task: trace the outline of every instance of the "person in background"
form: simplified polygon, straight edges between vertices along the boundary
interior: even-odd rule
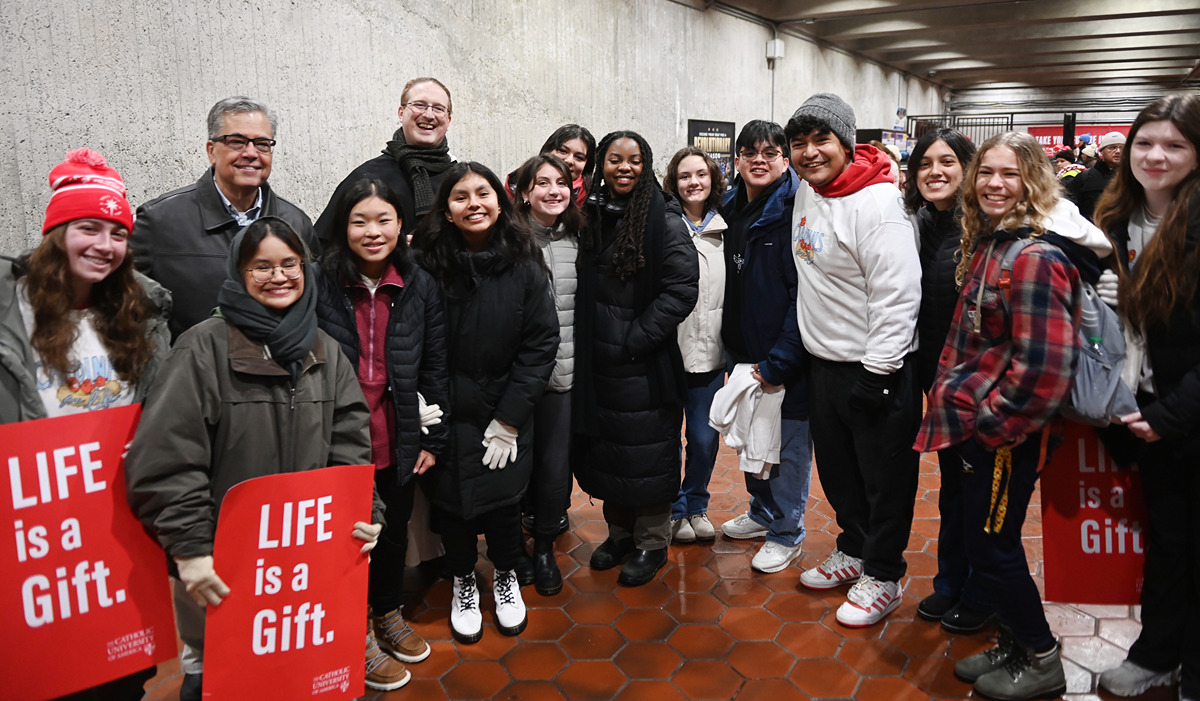
[[[1200,97],[1180,94],[1158,99],[1137,115],[1113,181],[1097,203],[1095,220],[1114,242],[1120,274],[1118,309],[1139,342],[1125,359],[1140,411],[1121,419],[1137,439],[1133,458],[1139,468],[1149,521],[1142,593],[1141,631],[1122,664],[1101,674],[1100,687],[1119,696],[1136,696],[1155,686],[1171,684],[1182,665],[1181,699],[1200,701],[1200,475],[1195,458],[1200,454],[1200,337],[1200,284]]]
[[[46,209],[40,246],[15,258],[0,259],[0,424],[75,414],[143,402],[169,347],[168,317],[171,295],[161,286],[135,271],[129,245],[135,223],[120,174],[108,165],[102,155],[88,149],[76,149],[50,171],[49,180],[53,192]],[[141,700],[145,682],[155,675],[154,666],[63,698],[72,701]]]
[[[1068,196],[1076,203],[1080,211],[1087,219],[1092,220],[1095,207],[1101,195],[1119,169],[1126,140],[1124,133],[1114,131],[1107,133],[1100,138],[1098,150],[1099,158],[1094,165],[1065,182]]]
[[[542,155],[554,155],[561,159],[569,168],[571,175],[570,185],[574,201],[578,207],[582,208],[587,196],[587,182],[592,176],[595,164],[596,141],[588,129],[576,124],[566,124],[555,130],[547,139],[538,152]],[[511,197],[517,198],[516,183],[518,172],[514,171],[506,177],[506,190]]]
[[[671,541],[678,543],[715,540],[715,530],[707,515],[709,500],[708,486],[714,467],[719,446],[719,433],[709,425],[709,414],[715,393],[725,384],[725,354],[721,333],[726,280],[722,235],[727,226],[719,211],[725,187],[724,177],[715,161],[702,149],[689,146],[677,151],[667,166],[663,189],[679,201],[683,210],[682,216],[697,252],[699,271],[697,305],[677,329],[677,338],[682,357],[687,387],[687,399],[684,409],[686,447],[681,487],[672,507]]]
[[[318,290],[318,326],[338,343],[353,367],[368,404],[376,492],[384,503],[390,524],[371,556],[369,583],[370,618],[378,644],[374,655],[389,654],[402,663],[419,663],[428,657],[432,648],[405,621],[402,614],[403,581],[408,543],[408,523],[413,511],[416,477],[434,468],[445,447],[448,433],[440,418],[448,391],[445,326],[442,301],[433,279],[414,263],[407,243],[402,236],[398,197],[381,180],[364,179],[346,189],[333,216],[344,236],[329,240]],[[377,682],[376,671],[389,667],[379,658],[367,660],[367,683]]]

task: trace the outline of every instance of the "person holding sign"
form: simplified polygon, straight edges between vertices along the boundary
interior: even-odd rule
[[[928,399],[928,409],[913,447],[923,453],[959,445],[963,466],[962,488],[965,547],[970,568],[997,607],[1001,628],[998,647],[957,662],[955,674],[983,697],[1015,700],[1061,694],[1067,686],[1059,646],[1048,625],[1020,537],[1031,495],[1051,450],[1062,438],[1057,416],[1068,400],[1076,358],[1081,293],[1081,266],[1090,258],[1092,267],[1111,250],[1105,237],[1066,200],[1037,141],[1026,133],[1006,132],[985,141],[963,176],[961,256],[955,273],[961,292]],[[1020,250],[1008,271],[1004,263],[1007,250],[1024,238],[1036,240]]]
[[[51,171],[49,179],[53,192],[46,211],[41,245],[17,258],[0,260],[0,423],[12,423],[142,402],[168,349],[170,339],[167,324],[170,296],[166,289],[135,271],[129,245],[134,224],[121,175],[107,164],[103,156],[88,149],[76,149]],[[141,699],[145,682],[155,674],[152,667],[69,697],[75,699]]]
[[[441,297],[430,275],[416,265],[401,231],[400,201],[384,181],[377,179],[364,179],[350,185],[336,205],[333,228],[345,234],[328,240],[317,308],[319,327],[337,340],[356,371],[371,414],[370,427],[376,489],[387,508],[390,524],[371,557],[369,596],[372,622],[380,647],[402,662],[417,663],[427,658],[431,648],[402,617],[402,586],[408,543],[408,523],[413,511],[417,476],[434,467],[446,444],[447,430],[441,419],[448,389],[445,328]]]
[[[231,242],[226,279],[220,290],[216,315],[184,332],[168,356],[149,399],[126,461],[126,484],[131,508],[171,558],[176,569],[175,600],[178,633],[185,646],[179,660],[185,676],[180,699],[200,699],[202,687],[205,605],[218,605],[231,591],[213,567],[213,544],[217,514],[224,495],[233,485],[253,477],[370,462],[368,411],[353,367],[334,340],[318,329],[308,250],[292,227],[277,217],[262,217],[243,229]],[[382,504],[376,499],[373,524],[356,523],[353,536],[365,541],[363,552],[370,552],[382,527]],[[397,688],[408,681],[409,673],[387,656],[382,657],[387,674],[371,688]],[[373,631],[367,630],[367,647],[376,645]]]
[[[481,163],[456,163],[446,173],[431,209],[413,238],[423,265],[438,282],[446,307],[451,414],[448,446],[437,469],[428,473],[434,483],[432,498],[453,582],[450,621],[454,638],[469,645],[482,638],[482,619],[475,573],[478,533],[484,533],[495,570],[493,585],[497,627],[502,634],[515,636],[525,628],[528,619],[515,570],[522,551],[520,502],[530,480],[532,467],[533,411],[554,370],[559,327],[545,263],[525,223],[517,217],[498,177]]]
[[[1140,343],[1127,344],[1126,377],[1137,394],[1139,411],[1121,418],[1137,440],[1132,458],[1139,467],[1150,521],[1142,593],[1142,630],[1124,662],[1100,675],[1100,687],[1120,696],[1137,696],[1153,686],[1170,684],[1182,664],[1182,699],[1200,701],[1200,473],[1196,461],[1200,448],[1200,326],[1197,316],[1200,266],[1200,96],[1180,94],[1159,99],[1140,112],[1131,128],[1116,176],[1096,206],[1096,222],[1115,241],[1120,278],[1117,289],[1117,306]]]

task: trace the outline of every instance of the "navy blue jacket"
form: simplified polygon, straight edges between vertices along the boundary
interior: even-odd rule
[[[808,415],[806,357],[797,323],[797,276],[790,235],[795,194],[799,185],[799,177],[789,167],[782,176],[780,185],[770,194],[760,217],[747,228],[744,249],[738,252],[726,242],[725,255],[728,279],[739,286],[742,307],[740,311],[741,328],[747,351],[747,357],[732,357],[733,363],[758,363],[763,380],[771,384],[785,386],[786,392],[782,410],[783,417],[789,419],[806,419]],[[723,216],[732,227],[738,215],[732,205],[745,186],[739,179],[737,186],[725,194]]]

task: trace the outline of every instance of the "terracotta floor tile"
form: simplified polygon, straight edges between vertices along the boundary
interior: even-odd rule
[[[560,609],[538,609],[530,611],[528,624],[526,628],[520,635],[522,641],[552,641],[557,640],[573,627],[573,621]]]
[[[502,665],[497,662],[485,661],[465,661],[458,665],[444,676],[441,681],[449,697],[455,699],[492,699],[506,686],[512,681]]]
[[[613,698],[626,682],[626,677],[611,661],[575,661],[556,680],[557,685],[568,699],[575,701],[606,701]]]
[[[911,659],[902,676],[931,697],[939,697],[962,698],[970,692],[972,686],[956,679],[953,673],[956,660],[945,656],[935,656],[931,657],[916,657]]]
[[[578,593],[563,608],[576,624],[583,624],[612,623],[624,610],[624,604],[612,593]]]
[[[717,583],[711,594],[730,607],[762,607],[771,596],[771,590],[754,580],[744,579],[725,579]]]
[[[631,642],[665,641],[679,624],[666,613],[660,609],[629,609],[615,623],[616,628]]]
[[[768,611],[764,609],[730,609],[720,618],[719,625],[737,640],[773,640],[782,626],[781,621]]]
[[[496,701],[565,701],[566,697],[557,687],[554,683],[545,681],[518,681],[509,685],[497,695]],[[409,696],[410,699],[420,698],[421,701],[426,701],[423,697]]]
[[[681,625],[669,639],[668,643],[686,659],[690,660],[701,659],[722,659],[734,645],[734,639],[721,629],[713,626],[689,625]]]
[[[419,663],[405,665],[412,674],[414,679],[438,679],[458,663],[461,659],[455,643],[446,642],[430,642],[428,640],[431,650],[429,657]]]
[[[722,664],[704,660],[690,660],[682,665],[672,680],[675,686],[681,690],[688,699],[733,699],[743,682],[742,677],[729,667]]]
[[[707,593],[681,593],[674,596],[662,608],[679,623],[716,623],[728,608],[722,602]]]
[[[551,680],[568,664],[569,660],[562,647],[554,643],[527,643],[517,646],[502,658],[501,662],[514,678],[529,680]]]
[[[704,542],[698,541],[690,544],[682,544],[674,543],[669,547],[670,559],[676,566],[687,567],[704,567],[716,556],[712,549],[713,541]]]
[[[843,638],[819,623],[790,623],[785,625],[775,639],[776,643],[795,656],[801,658],[830,658],[835,657],[843,642]]]
[[[857,701],[923,701],[929,698],[927,694],[916,687],[906,680],[894,677],[864,679],[854,696]]]
[[[653,642],[651,643],[631,643],[623,648],[614,659],[614,663],[631,680],[670,679],[684,660],[665,642]]]
[[[451,698],[441,682],[433,680],[421,680],[413,679],[400,689],[389,692],[376,693],[368,690],[368,695],[362,698],[370,698],[376,701],[408,701],[412,699],[421,699],[421,701],[447,701]]]
[[[741,553],[713,553],[706,566],[720,578],[749,578],[755,575],[750,565],[750,557]]]
[[[660,607],[674,595],[674,591],[664,582],[665,575],[660,572],[660,576],[645,585],[634,587],[619,587],[615,593],[616,597],[627,607],[631,608],[644,607]],[[669,567],[663,571],[668,573],[676,568]]]
[[[952,636],[946,633],[937,622],[930,622],[919,619],[915,621],[889,621],[886,626],[883,638],[909,657],[941,656],[946,654]]]
[[[886,640],[847,640],[843,644],[837,656],[843,663],[865,676],[874,676],[901,675],[909,657]]]
[[[483,636],[479,642],[472,644],[453,643],[458,653],[464,661],[485,660],[498,660],[517,645],[519,641],[517,637],[501,635],[489,617],[485,612],[483,631]]]
[[[768,575],[752,574],[760,583],[777,593],[787,593],[792,594],[798,592],[803,593],[809,591],[800,585],[800,577],[804,569],[795,562],[792,566],[781,572]]]
[[[616,701],[686,701],[686,697],[671,683],[663,681],[650,681],[634,680],[627,685],[616,698]]]
[[[577,553],[583,551],[582,566],[572,577],[570,581],[572,586],[580,593],[615,593],[618,587],[617,580],[619,573],[619,567],[604,571],[592,570],[587,564],[592,548],[582,546],[572,552],[572,556],[578,558]]]
[[[812,698],[852,697],[861,679],[859,675],[839,661],[827,659],[802,659],[797,661],[788,677],[792,684]]]
[[[661,576],[662,582],[676,592],[690,592],[697,593],[710,592],[718,580],[718,575],[710,569],[704,566],[696,567],[674,567]]]
[[[738,701],[807,701],[807,696],[785,679],[753,679],[745,682],[737,696]]]
[[[782,678],[789,672],[795,661],[795,656],[777,642],[763,641],[746,641],[737,643],[726,658],[726,662],[745,678],[754,679]]]
[[[564,635],[559,643],[572,660],[589,659],[611,659],[627,642],[614,627],[606,625],[577,625]]]

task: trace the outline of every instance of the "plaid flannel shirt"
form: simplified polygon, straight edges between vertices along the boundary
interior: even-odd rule
[[[959,299],[928,401],[928,408],[913,448],[924,453],[957,444],[973,436],[989,449],[1020,444],[1025,437],[1053,421],[1070,394],[1077,354],[1077,331],[1079,323],[1080,275],[1059,247],[1045,241],[1026,247],[1013,262],[1006,303],[1001,295],[1001,267],[1005,252],[1015,239],[999,231],[992,239],[981,240]]]

